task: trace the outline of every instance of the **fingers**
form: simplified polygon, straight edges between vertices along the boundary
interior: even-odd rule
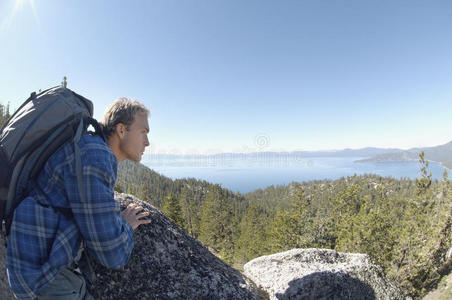
[[[125,211],[128,212],[130,212],[136,208],[136,204],[132,203],[131,203],[126,207]]]
[[[138,223],[140,225],[147,224],[151,223],[152,220],[146,219],[148,220],[139,220]]]
[[[138,214],[137,215],[137,219],[140,219],[144,217],[149,216],[150,213],[148,212],[142,212]]]
[[[136,214],[140,211],[144,209],[143,208],[142,206],[137,206],[136,204],[132,203],[130,203],[125,210],[129,212],[134,212],[134,214]]]
[[[151,214],[147,211],[142,211],[145,209],[141,206],[137,206],[136,204],[132,203],[128,205],[128,206],[126,209],[129,214],[135,216],[137,220],[138,219],[142,219],[141,218],[149,216]]]
[[[140,211],[144,209],[142,208],[144,207],[140,206],[133,205],[131,208],[131,210],[135,212],[136,214]]]
[[[142,209],[142,207],[140,206],[138,206],[134,203],[130,203],[127,207],[128,210]]]
[[[151,223],[152,220],[146,219],[141,219],[150,215],[150,212],[146,211],[142,211],[145,209],[141,206],[139,206],[133,203],[130,203],[127,207],[121,214],[124,219],[131,225],[134,230],[140,225],[147,224]]]

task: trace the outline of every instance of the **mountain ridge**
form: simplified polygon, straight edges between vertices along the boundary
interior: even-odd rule
[[[425,155],[425,159],[428,160],[437,162],[449,169],[452,169],[452,141],[445,144],[431,147],[418,147],[405,150],[394,151],[394,152],[378,154],[369,158],[360,160],[354,162],[387,162],[410,161],[414,161],[418,160],[420,151],[423,151]]]
[[[416,153],[417,156],[422,150],[426,153],[426,157],[428,160],[427,153],[435,158],[446,161],[452,161],[452,148],[452,141],[441,145],[426,147],[416,147],[408,149],[390,148],[368,147],[353,149],[349,148],[334,150],[297,151],[258,151],[246,153],[232,152],[205,154],[173,154],[165,153],[145,154],[146,156],[172,159],[177,158],[195,158],[218,157],[232,157],[230,158],[257,156],[299,156],[303,158],[316,157],[369,157],[360,161],[360,162],[369,161],[378,161],[386,157],[395,159],[399,159],[401,156],[402,161],[412,160],[412,154]],[[403,158],[404,155],[408,157]]]

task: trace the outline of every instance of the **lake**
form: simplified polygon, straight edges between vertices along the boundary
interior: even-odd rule
[[[367,174],[376,174],[381,176],[397,178],[416,178],[420,176],[420,164],[416,162],[372,162],[358,163],[354,161],[366,158],[364,157],[311,157],[307,158],[295,157],[288,155],[284,156],[236,155],[231,157],[214,155],[204,156],[190,156],[144,155],[142,163],[157,172],[172,179],[189,178],[195,178],[218,184],[235,192],[246,193],[259,188],[263,189],[271,185],[285,185],[295,181],[307,181],[328,179],[332,180],[347,176]],[[432,173],[434,179],[440,180],[445,169],[438,163],[430,162],[429,169]]]

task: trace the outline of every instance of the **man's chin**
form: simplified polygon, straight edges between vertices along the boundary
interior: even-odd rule
[[[133,162],[138,163],[140,162],[142,157],[140,156],[138,157],[132,158],[134,157],[129,157],[129,160]]]

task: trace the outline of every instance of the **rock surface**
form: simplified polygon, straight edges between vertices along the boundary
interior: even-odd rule
[[[131,259],[123,270],[115,271],[106,269],[99,265],[95,265],[95,270],[99,277],[92,288],[95,299],[259,299],[257,290],[252,282],[244,277],[240,272],[230,267],[211,253],[197,241],[188,235],[154,207],[132,196],[124,194],[115,194],[123,209],[132,202],[143,206],[151,214],[148,218],[152,220],[151,224],[139,226],[134,235],[135,244]]]
[[[321,249],[294,249],[285,252],[259,257],[244,265],[245,275],[252,279],[257,285],[269,294],[270,299],[406,299],[400,289],[386,278],[381,268],[371,263],[369,256],[362,254],[353,254],[339,253],[333,250]]]

